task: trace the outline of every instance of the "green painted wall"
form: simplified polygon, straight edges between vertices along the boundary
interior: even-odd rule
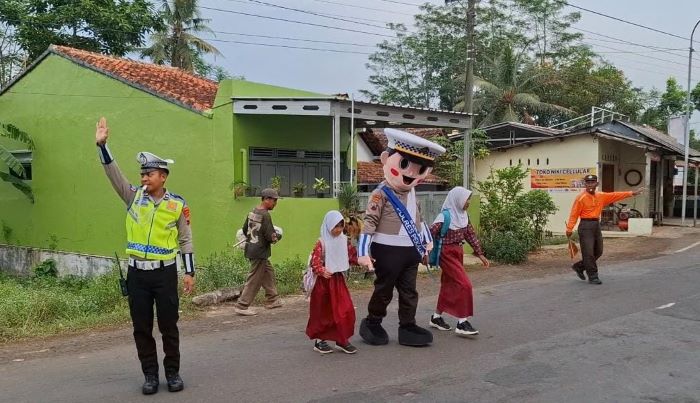
[[[93,138],[95,123],[100,116],[107,116],[110,128],[110,147],[126,176],[133,182],[138,182],[138,163],[134,160],[138,151],[147,151],[175,160],[167,186],[170,190],[183,196],[192,209],[192,223],[195,247],[199,258],[230,245],[247,212],[257,203],[257,199],[234,200],[228,186],[234,180],[235,168],[240,159],[237,152],[243,141],[253,141],[259,134],[290,127],[298,134],[318,126],[320,139],[321,118],[297,129],[295,120],[262,122],[260,129],[243,124],[243,129],[253,131],[252,135],[243,132],[232,112],[231,95],[236,92],[242,95],[289,95],[289,89],[233,80],[222,81],[212,113],[207,116],[188,110],[75,64],[59,56],[51,55],[0,97],[0,116],[3,122],[12,123],[29,133],[37,143],[33,158],[33,185],[36,201],[34,205],[10,185],[0,181],[0,220],[13,230],[13,244],[47,248],[53,235],[58,241],[58,249],[109,256],[116,250],[123,254],[125,239],[124,220],[125,208],[112,189],[99,162]],[[318,231],[321,220],[326,211],[337,207],[337,201],[330,199],[284,199],[272,214],[274,222],[285,230],[285,239],[276,246],[273,261],[295,256],[306,257]],[[284,137],[272,135],[272,139],[260,145],[273,145]],[[318,95],[298,90],[297,95]],[[314,143],[312,137],[304,146]]]
[[[37,146],[33,156],[33,186],[36,202],[33,206],[5,184],[1,185],[0,215],[14,230],[18,244],[46,247],[50,236],[57,237],[59,249],[109,255],[115,250],[122,250],[124,242],[124,207],[111,188],[98,160],[94,140],[95,123],[101,115],[107,117],[110,128],[110,147],[127,177],[134,182],[138,182],[138,164],[135,159],[137,151],[147,151],[176,160],[167,187],[187,198],[195,213],[204,207],[204,202],[212,193],[212,186],[218,179],[215,171],[210,168],[213,158],[209,151],[216,142],[212,119],[162,100],[103,75],[81,67],[59,56],[50,55],[26,76],[0,97],[0,113],[3,118],[21,128],[32,136]],[[203,220],[193,227],[196,232]]]

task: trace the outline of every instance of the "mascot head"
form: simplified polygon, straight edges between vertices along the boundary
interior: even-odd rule
[[[434,164],[435,159],[447,151],[442,146],[407,132],[394,129],[384,129],[388,142],[388,150],[383,152],[380,157],[383,165],[384,176],[387,183],[392,189],[400,191],[408,191],[423,181],[431,171]]]

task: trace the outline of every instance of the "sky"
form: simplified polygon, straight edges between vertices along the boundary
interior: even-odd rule
[[[330,94],[350,93],[360,98],[359,90],[371,88],[367,81],[369,73],[365,66],[368,55],[391,31],[384,28],[386,22],[403,22],[411,29],[414,14],[419,12],[418,4],[426,3],[420,0],[198,0],[203,17],[210,19],[209,26],[215,31],[214,35],[202,34],[221,51],[223,55],[210,60],[236,75],[242,75],[248,80]],[[665,89],[665,80],[672,75],[686,89],[689,41],[627,24],[567,6],[566,10],[581,12],[582,18],[574,27],[583,31],[585,42],[624,72],[637,87]],[[683,37],[688,38],[694,25],[700,18],[700,1],[696,0],[570,0],[571,4],[630,21]],[[692,85],[700,81],[700,56],[695,52]],[[304,10],[312,13],[333,15],[350,21],[346,22],[268,5]],[[267,44],[328,49],[336,52],[263,46]],[[661,51],[621,43],[620,40],[632,42],[665,49]],[[696,113],[692,120],[692,127],[700,131],[700,114]],[[300,41],[251,36],[255,35],[307,39]],[[283,21],[278,19],[292,20],[325,26],[312,26]],[[700,27],[695,36],[696,48],[700,49]],[[309,41],[341,42],[346,44],[330,44]],[[443,0],[428,0],[433,4],[443,4]],[[273,18],[256,17],[251,14]]]

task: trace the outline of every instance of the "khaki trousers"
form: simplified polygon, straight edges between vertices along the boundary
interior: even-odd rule
[[[276,281],[273,267],[268,259],[250,259],[251,265],[251,269],[246,280],[243,290],[238,300],[237,304],[242,308],[246,308],[250,306],[261,287],[265,290],[266,302],[269,303],[275,302],[278,298],[278,293],[276,287]]]

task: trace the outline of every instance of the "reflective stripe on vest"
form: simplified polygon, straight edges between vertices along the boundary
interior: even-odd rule
[[[185,203],[181,200],[171,197],[167,192],[161,202],[156,206],[148,195],[140,189],[136,192],[134,200],[128,209],[126,216],[127,246],[126,254],[146,259],[161,260],[173,259],[176,255],[178,248],[178,236],[177,223]]]

